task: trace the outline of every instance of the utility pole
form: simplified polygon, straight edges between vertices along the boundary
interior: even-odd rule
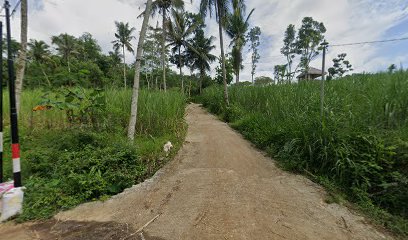
[[[3,181],[3,24],[0,20],[0,183],[4,182]]]
[[[10,109],[11,134],[12,150],[13,171],[14,181],[14,187],[17,188],[22,186],[21,177],[20,152],[19,138],[18,131],[18,123],[16,103],[15,84],[15,80],[14,63],[12,58],[11,39],[10,14],[10,6],[9,1],[5,0],[6,22],[7,33],[8,57],[8,67],[9,87]]]
[[[324,116],[324,109],[325,85],[325,65],[326,51],[328,44],[325,40],[321,45],[322,45],[323,49],[322,66],[322,76],[321,83],[320,100],[320,104],[321,118],[322,124],[323,126]]]

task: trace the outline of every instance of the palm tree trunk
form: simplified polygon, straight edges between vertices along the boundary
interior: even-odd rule
[[[163,13],[162,26],[162,52],[161,54],[163,78],[164,91],[166,92],[167,88],[166,81],[166,65],[165,60],[166,62],[165,49],[166,31],[165,32],[166,16],[166,10],[164,9],[162,9]]]
[[[17,62],[16,73],[16,80],[15,84],[16,84],[15,88],[16,94],[16,102],[17,112],[19,112],[20,106],[20,102],[21,94],[23,86],[23,82],[26,65],[27,45],[27,26],[28,22],[27,11],[27,0],[22,0],[21,3],[21,46]]]
[[[147,0],[146,5],[146,10],[145,10],[143,22],[140,34],[137,50],[135,68],[135,73],[133,89],[132,97],[131,110],[131,114],[129,122],[128,131],[128,138],[132,141],[134,140],[137,120],[138,102],[139,91],[140,77],[141,61],[143,50],[143,46],[145,38],[152,6],[152,0]]]
[[[184,92],[184,82],[182,70],[182,65],[181,50],[181,46],[178,51],[179,53],[179,67],[181,82],[181,88],[183,94]]]
[[[68,72],[70,73],[71,72],[70,65],[70,60],[69,56],[67,56],[67,60]]]
[[[49,87],[51,87],[51,83],[46,73],[45,72],[45,71],[41,63],[39,65],[42,72],[47,82]]]
[[[124,86],[125,90],[127,88],[126,77],[126,64],[125,51],[125,47],[124,44],[122,49],[123,51],[123,66],[124,82]]]
[[[240,45],[237,47],[238,55],[238,65],[236,71],[236,83],[238,83],[239,85],[240,79],[240,72],[242,64],[242,47]]]
[[[200,93],[201,95],[202,91],[203,80],[205,76],[205,71],[204,69],[200,69],[200,75],[199,90]]]
[[[224,48],[222,27],[223,15],[220,7],[219,6],[219,0],[217,0],[217,7],[219,22],[219,26],[220,44],[221,51],[222,65],[223,76],[224,90],[224,100],[227,106],[229,106],[228,88],[227,84],[226,73],[226,68],[225,63],[226,63],[225,59]]]

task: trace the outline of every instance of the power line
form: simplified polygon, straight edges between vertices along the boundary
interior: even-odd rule
[[[408,37],[404,37],[402,38],[388,39],[384,40],[370,41],[360,42],[350,43],[329,45],[327,46],[331,47],[347,46],[358,45],[369,44],[382,43],[391,42],[408,40]],[[268,59],[284,57],[283,55],[274,55],[276,56],[262,57],[263,60]],[[250,62],[245,62],[241,64],[253,64]],[[257,62],[260,63],[268,63],[266,62]]]
[[[276,55],[274,56],[262,57],[262,59],[266,59],[277,58],[281,58],[286,56],[283,55]]]
[[[19,0],[13,9],[10,16],[13,17],[13,16],[17,10],[18,6],[21,4],[21,0]]]
[[[390,39],[385,40],[371,41],[360,42],[352,43],[338,44],[330,45],[329,43],[329,47],[347,46],[357,45],[370,44],[379,43],[392,42],[399,41],[408,40],[408,37],[406,37],[402,38]]]
[[[10,17],[13,17],[16,12],[18,7],[21,3],[21,0],[19,0],[13,9],[10,15]],[[0,14],[2,13],[5,8],[5,4],[3,5],[2,6],[0,10]],[[5,15],[0,15],[0,17],[5,17]]]
[[[264,61],[266,60],[270,59],[283,58],[286,56],[282,55],[274,55],[276,56],[272,56],[262,57],[259,59],[263,60],[265,60],[261,62],[257,62],[260,63],[269,63],[267,62]],[[252,64],[252,62],[243,62],[245,63],[241,63],[244,64]]]

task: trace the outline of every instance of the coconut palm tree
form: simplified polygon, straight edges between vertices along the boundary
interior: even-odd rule
[[[109,54],[108,52],[110,63],[115,67],[116,67],[121,64],[122,55],[119,50],[115,49],[112,50],[114,51],[109,51]]]
[[[216,48],[213,42],[215,39],[212,35],[210,38],[206,38],[202,29],[195,30],[195,37],[189,40],[190,45],[196,50],[194,51],[187,49],[187,57],[191,71],[198,70],[200,74],[200,85],[199,83],[200,94],[202,91],[202,82],[206,75],[206,72],[211,70],[210,63],[214,62],[218,58],[210,52]]]
[[[184,1],[182,0],[155,0],[152,4],[152,16],[155,16],[158,12],[162,17],[162,41],[161,43],[162,47],[161,52],[161,59],[163,75],[163,79],[164,91],[168,90],[167,89],[166,80],[166,26],[167,16],[169,13],[171,9],[175,9],[182,10],[184,9]]]
[[[224,89],[224,100],[227,106],[229,106],[228,88],[227,83],[226,75],[225,58],[224,48],[223,31],[226,25],[226,18],[228,14],[230,8],[230,4],[231,4],[230,0],[201,0],[200,7],[200,12],[204,19],[208,12],[212,17],[212,12],[215,12],[216,19],[218,23],[221,53],[221,61],[223,77]],[[243,4],[243,0],[239,0],[239,2]]]
[[[132,141],[134,140],[137,118],[139,89],[140,79],[141,62],[143,51],[143,47],[146,34],[149,22],[149,18],[151,13],[152,5],[152,0],[147,0],[146,4],[146,8],[144,12],[144,17],[142,27],[140,33],[137,50],[136,54],[135,73],[133,89],[132,93],[131,112],[128,129],[128,138]]]
[[[172,48],[172,53],[177,53],[178,61],[178,65],[180,72],[180,76],[182,85],[181,88],[184,93],[184,82],[183,78],[182,67],[184,66],[183,57],[181,52],[182,48],[187,49],[191,49],[189,50],[196,51],[191,45],[188,40],[189,36],[202,24],[201,20],[193,21],[189,21],[189,15],[183,11],[172,10],[172,14],[173,20],[168,22],[167,26],[168,32],[168,39]]]
[[[249,22],[248,24],[249,19],[253,13],[255,9],[252,9],[248,16],[245,19],[245,7],[240,0],[232,0],[233,14],[228,14],[227,21],[226,31],[228,35],[232,40],[230,46],[233,46],[232,55],[233,64],[234,70],[236,77],[236,82],[239,83],[240,70],[242,69],[242,50],[246,43],[246,34],[249,29]]]
[[[124,85],[125,89],[127,87],[126,74],[126,64],[125,49],[125,47],[128,52],[134,53],[131,42],[134,38],[133,33],[136,29],[133,27],[130,28],[129,23],[119,22],[115,21],[115,23],[117,31],[115,34],[116,40],[112,41],[113,45],[114,43],[114,48],[118,50],[120,49],[122,50],[123,64],[123,69]]]
[[[44,64],[48,61],[50,60],[50,53],[49,46],[43,41],[32,40],[28,43],[29,49],[29,58],[36,62],[40,68],[49,86],[51,86],[51,83],[44,69]]]
[[[161,69],[161,59],[160,54],[157,54],[157,49],[161,49],[161,28],[158,27],[158,21],[155,27],[149,26],[144,44],[143,53],[142,70],[145,74],[146,80],[148,85],[148,89],[150,89],[150,84],[154,85],[156,89],[160,89],[159,88],[157,80],[157,77],[155,73],[158,69]],[[155,85],[153,84],[155,81]]]
[[[57,47],[56,49],[63,59],[67,62],[68,72],[71,72],[70,65],[70,60],[71,56],[78,54],[77,47],[77,39],[73,36],[69,35],[66,33],[62,34],[58,35],[60,36],[54,36],[51,38],[52,42],[53,45],[54,43]]]

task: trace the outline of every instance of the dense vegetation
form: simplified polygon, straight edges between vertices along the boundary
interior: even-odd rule
[[[183,141],[185,130],[183,118],[184,114],[185,98],[181,93],[172,91],[165,93],[153,91],[141,91],[136,144],[127,140],[125,133],[129,117],[130,100],[131,92],[123,90],[109,90],[101,91],[78,88],[64,88],[45,93],[41,90],[24,91],[22,99],[22,107],[20,117],[22,152],[22,164],[23,182],[26,189],[23,214],[19,216],[19,220],[25,220],[50,217],[60,209],[68,209],[83,202],[99,199],[103,199],[148,178],[169,159],[177,150]],[[170,140],[175,146],[170,155],[166,156],[163,152],[163,144]],[[5,161],[5,169],[6,177],[12,178],[11,161]],[[9,147],[10,139],[6,138],[5,146]],[[4,153],[8,154],[10,150],[6,149]],[[9,119],[7,111],[5,118]],[[8,96],[3,99],[7,102]],[[11,157],[6,155],[6,160]]]
[[[12,60],[16,61],[15,68],[18,76],[24,75],[24,79],[16,77],[16,85],[23,80],[24,89],[21,96],[21,107],[18,112],[22,153],[22,168],[23,184],[27,188],[24,204],[24,213],[19,216],[19,220],[25,220],[50,217],[61,209],[67,209],[87,201],[106,198],[149,177],[178,150],[183,140],[185,131],[183,116],[187,96],[198,93],[200,89],[214,83],[206,74],[210,69],[210,63],[217,58],[210,53],[214,48],[213,37],[207,38],[204,33],[205,24],[199,15],[186,12],[182,9],[183,1],[167,2],[163,5],[161,1],[155,1],[153,11],[160,9],[161,14],[171,13],[169,18],[164,15],[162,28],[149,26],[146,39],[139,42],[143,52],[142,61],[130,64],[125,60],[128,53],[134,54],[136,49],[132,44],[137,30],[128,23],[120,22],[111,23],[116,27],[116,32],[112,39],[112,51],[104,52],[98,42],[89,32],[76,37],[67,33],[59,33],[48,39],[31,39],[28,43],[26,58],[25,53],[27,40],[22,37],[21,44],[13,39],[10,44]],[[10,138],[7,133],[5,141],[5,179],[12,179],[12,168],[9,154]],[[163,152],[163,145],[170,140],[175,147],[168,155]],[[9,81],[7,71],[3,71],[3,86],[7,89]],[[137,92],[138,97],[129,89],[135,82],[142,89]],[[9,132],[9,112],[5,112],[5,133]],[[180,75],[172,71],[169,62],[180,68]],[[132,120],[136,120],[136,139],[133,129],[130,136],[128,129],[133,128]],[[187,65],[191,74],[184,76],[181,69]],[[4,96],[3,104],[7,110],[9,96]],[[159,46],[163,47],[161,57],[156,53]],[[22,63],[26,64],[25,74],[19,67]],[[3,58],[3,69],[7,69],[7,59]],[[134,114],[135,106],[130,104],[136,100],[138,111]],[[171,54],[168,50],[167,42],[171,44]],[[20,98],[20,91],[17,91],[17,102]],[[28,14],[22,7],[21,13]],[[27,28],[27,22],[21,21]]]
[[[64,86],[81,86],[85,88],[113,88],[124,87],[123,71],[125,67],[126,80],[128,85],[133,82],[134,74],[134,63],[123,65],[122,60],[123,55],[119,51],[114,49],[107,54],[103,52],[97,40],[89,33],[85,33],[78,37],[67,34],[62,34],[51,38],[56,39],[61,38],[65,40],[64,44],[60,48],[54,41],[51,46],[41,40],[31,40],[28,46],[28,56],[27,67],[24,82],[24,89],[49,88]],[[151,46],[145,46],[146,51],[141,77],[141,87],[153,89],[163,89],[163,84],[161,81],[161,76],[162,72],[157,65],[153,65],[148,54],[155,54],[154,49],[149,49],[159,40],[155,39],[147,43]],[[178,75],[167,66],[166,72],[168,80],[167,88],[176,88],[181,86]],[[20,44],[14,40],[11,41],[13,59],[16,60],[19,50]],[[3,85],[7,85],[8,79],[7,71],[3,71]],[[196,82],[195,76],[186,76],[186,80]],[[3,69],[7,70],[7,62],[5,58],[3,61]],[[68,65],[68,56],[69,58],[69,68]]]
[[[304,17],[298,31],[292,23],[286,29],[281,52],[287,61],[274,67],[274,79],[268,76],[255,77],[259,56],[261,29],[248,23],[255,10],[246,11],[245,2],[238,0],[202,0],[198,14],[185,12],[183,0],[147,0],[143,18],[148,21],[150,15],[160,14],[162,22],[154,27],[143,21],[136,56],[141,60],[131,64],[126,63],[126,53],[135,53],[132,41],[139,30],[123,22],[115,22],[116,30],[112,51],[105,53],[90,33],[74,36],[62,33],[45,40],[29,40],[27,58],[24,53],[27,40],[11,42],[11,55],[18,65],[26,63],[21,107],[19,114],[21,134],[23,182],[27,188],[24,204],[24,213],[17,219],[24,220],[50,217],[61,209],[68,209],[83,202],[106,198],[151,176],[181,145],[185,130],[183,119],[186,98],[205,91],[198,99],[211,111],[221,116],[251,141],[275,157],[284,168],[303,173],[326,186],[332,193],[330,201],[340,201],[343,196],[352,201],[387,227],[403,235],[408,235],[408,73],[401,71],[394,74],[395,65],[388,74],[357,75],[327,82],[324,117],[320,117],[319,84],[312,81],[291,84],[298,73],[307,73],[311,62],[328,44],[325,39],[326,26],[310,17]],[[340,78],[353,69],[344,52],[332,61],[334,66],[328,69],[330,79]],[[215,37],[206,35],[204,18],[216,16],[219,29],[220,57],[213,55]],[[252,83],[240,82],[240,74],[243,68],[243,55],[248,43],[251,56],[251,69]],[[136,141],[132,142],[134,133],[132,129],[129,139],[125,137],[128,125],[133,127],[129,110],[136,111],[132,118],[136,120]],[[170,141],[176,146],[168,157],[162,151],[163,143]],[[5,161],[5,177],[12,178],[11,161]],[[214,61],[219,61],[214,79],[208,76]],[[23,80],[24,68],[17,68],[17,83]],[[228,48],[223,47],[225,32],[231,41]],[[7,87],[8,77],[4,70],[2,85]],[[170,63],[179,70],[179,75],[172,71]],[[10,140],[6,135],[5,148],[10,147]],[[126,88],[134,84],[136,89],[133,93]],[[10,124],[5,113],[6,132]],[[27,32],[27,22],[22,20],[23,29]],[[230,86],[235,74],[236,86]],[[8,96],[4,96],[4,103],[8,107]],[[185,67],[191,74],[184,76]],[[8,63],[3,59],[4,69]]]
[[[247,138],[259,147],[266,150],[285,168],[306,174],[335,192],[340,193],[372,215],[383,224],[397,232],[408,236],[408,88],[408,72],[401,71],[391,74],[387,73],[355,75],[327,82],[323,122],[320,116],[320,81],[307,81],[296,84],[275,85],[262,87],[252,86],[233,86],[229,87],[231,102],[230,108],[225,106],[221,87],[213,87],[206,89],[200,98],[203,104],[212,112],[220,115]],[[340,195],[333,194],[334,200]]]

